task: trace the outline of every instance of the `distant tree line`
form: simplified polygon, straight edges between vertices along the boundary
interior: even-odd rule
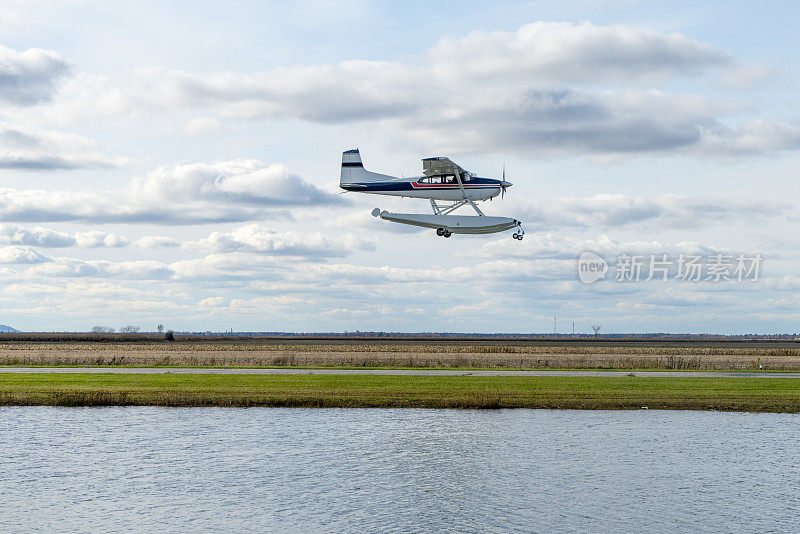
[[[94,326],[91,331],[96,334],[101,334],[114,333],[115,329],[107,326],[103,326],[97,325],[99,326]]]
[[[114,333],[115,329],[107,326],[97,325],[92,328],[90,332],[97,334],[105,334]],[[120,327],[119,332],[125,334],[134,334],[140,332],[140,327],[136,326],[129,325]]]

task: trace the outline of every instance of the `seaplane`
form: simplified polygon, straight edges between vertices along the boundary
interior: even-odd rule
[[[433,157],[422,159],[423,176],[406,178],[392,176],[368,171],[364,168],[358,148],[343,152],[341,165],[340,186],[345,192],[351,192],[428,199],[434,214],[392,213],[375,207],[371,215],[391,222],[435,229],[438,236],[448,238],[453,234],[484,234],[500,232],[514,229],[513,239],[522,240],[524,235],[521,221],[508,217],[485,216],[475,202],[489,200],[499,195],[504,196],[506,189],[513,185],[505,180],[505,168],[501,179],[481,178],[459,166],[446,157]],[[472,207],[478,215],[451,215],[454,211],[464,206]]]

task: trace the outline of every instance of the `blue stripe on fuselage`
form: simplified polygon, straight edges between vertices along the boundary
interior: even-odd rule
[[[341,188],[349,191],[368,192],[378,192],[383,191],[387,192],[416,190],[421,191],[437,191],[459,189],[458,184],[420,184],[423,186],[415,188],[412,184],[418,182],[414,181],[386,181],[384,182],[366,182],[347,184],[340,184]],[[500,187],[500,181],[486,178],[473,178],[463,183],[466,190],[496,188]]]

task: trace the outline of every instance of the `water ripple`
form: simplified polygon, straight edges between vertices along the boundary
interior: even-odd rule
[[[522,410],[497,411],[298,409],[0,407],[0,531],[236,531],[327,532],[377,531],[394,532],[546,532],[780,531],[794,529],[800,506],[796,490],[800,483],[800,454],[794,446],[800,436],[800,417],[794,415],[643,411],[623,412]]]

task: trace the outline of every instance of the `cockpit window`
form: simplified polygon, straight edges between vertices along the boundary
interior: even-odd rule
[[[449,174],[451,175],[439,175],[427,177],[423,177],[418,179],[418,183],[427,184],[457,184],[458,181],[455,175]],[[471,176],[469,173],[461,173],[461,179],[463,183],[470,180]]]

